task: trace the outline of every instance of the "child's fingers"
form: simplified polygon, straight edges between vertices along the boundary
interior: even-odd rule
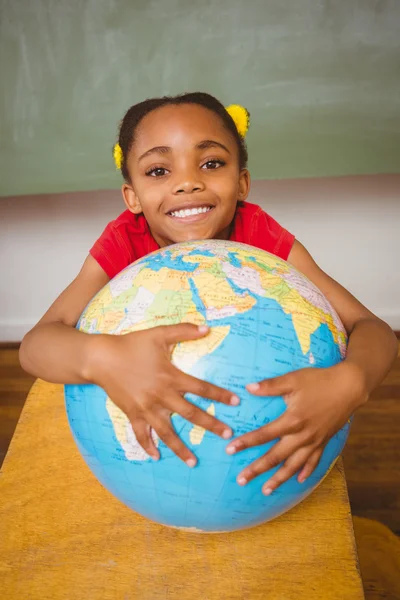
[[[155,460],[157,460],[160,458],[160,454],[154,443],[151,433],[151,427],[146,421],[141,418],[132,418],[132,415],[130,418],[131,425],[135,435],[138,442],[145,452]]]
[[[310,476],[318,465],[323,452],[323,448],[319,448],[314,451],[305,463],[298,477],[298,482],[302,483]]]
[[[233,434],[231,428],[220,421],[210,414],[196,406],[178,394],[167,399],[171,412],[175,412],[177,413],[188,421],[213,433],[225,439],[230,439]]]
[[[299,443],[295,436],[286,436],[285,438],[277,443],[265,454],[245,468],[237,477],[237,481],[240,485],[244,485],[259,475],[268,471],[286,461],[298,448]]]
[[[189,392],[210,400],[214,400],[220,403],[231,405],[238,405],[240,402],[239,398],[234,394],[227,390],[182,372],[177,369],[179,379],[178,380],[178,388],[181,393],[185,393]]]
[[[181,323],[174,325],[160,326],[153,329],[153,333],[159,337],[167,346],[174,345],[180,342],[193,340],[204,336],[209,332],[209,328],[205,325],[199,326],[188,323]]]
[[[294,379],[293,374],[290,373],[285,375],[264,380],[259,382],[246,384],[246,389],[252,394],[260,396],[282,396],[293,391],[295,382]]]
[[[290,456],[287,459],[278,471],[268,480],[263,484],[262,491],[264,495],[269,495],[281,485],[297,473],[312,454],[313,450],[310,446],[306,447],[303,447],[299,449]]]
[[[244,450],[251,447],[258,446],[282,437],[292,432],[290,428],[290,420],[285,411],[285,413],[270,423],[253,431],[247,433],[235,439],[227,446],[226,451],[229,454],[233,454]]]
[[[165,414],[162,416],[155,416],[152,420],[152,426],[162,441],[184,462],[190,467],[194,467],[197,463],[197,460],[195,456],[181,440],[174,430],[169,415]]]

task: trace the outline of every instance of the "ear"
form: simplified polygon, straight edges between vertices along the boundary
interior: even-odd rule
[[[245,201],[249,195],[251,184],[249,171],[246,169],[242,169],[239,175],[238,196],[238,200]]]
[[[143,212],[140,201],[133,188],[133,187],[125,183],[121,189],[123,198],[128,210],[134,214],[139,214]]]

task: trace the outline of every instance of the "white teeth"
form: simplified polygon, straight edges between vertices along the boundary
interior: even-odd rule
[[[208,212],[211,208],[212,207],[203,206],[205,207],[201,207],[189,209],[183,209],[178,211],[174,211],[170,213],[172,216],[180,218],[185,218],[185,217],[203,213]]]

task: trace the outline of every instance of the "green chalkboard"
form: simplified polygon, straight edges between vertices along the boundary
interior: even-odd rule
[[[151,96],[201,90],[215,94],[223,103],[243,103],[252,113],[252,126],[248,136],[251,172],[254,178],[283,178],[353,174],[400,172],[400,2],[393,0],[183,0],[0,0],[0,164],[0,195],[6,195],[114,188],[121,183],[110,156],[119,120],[130,105]]]

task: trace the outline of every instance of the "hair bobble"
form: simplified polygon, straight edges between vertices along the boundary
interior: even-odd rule
[[[119,171],[121,169],[123,160],[123,153],[119,143],[114,144],[113,152],[113,156],[116,167]]]
[[[249,128],[250,120],[250,115],[246,108],[240,105],[233,104],[226,107],[226,110],[233,120],[240,136],[243,138],[245,137]]]

